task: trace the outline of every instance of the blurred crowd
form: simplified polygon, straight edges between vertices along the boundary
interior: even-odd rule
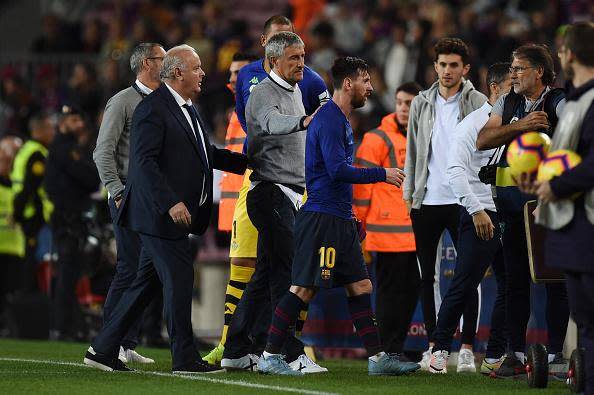
[[[582,19],[591,20],[594,15],[594,5],[588,0],[523,1],[503,0],[451,1],[365,0],[294,0],[280,1],[264,0],[196,1],[112,0],[80,2],[75,12],[67,7],[67,1],[46,1],[45,14],[40,21],[25,21],[30,24],[40,23],[41,32],[25,53],[5,54],[0,61],[0,138],[10,135],[17,138],[0,151],[1,177],[10,182],[11,162],[22,143],[32,138],[49,147],[55,131],[69,127],[64,122],[73,107],[82,118],[75,134],[80,160],[90,160],[106,101],[118,91],[130,85],[134,78],[129,68],[130,51],[140,42],[157,42],[167,49],[184,42],[197,50],[207,76],[199,103],[213,134],[211,140],[223,146],[228,122],[235,101],[227,88],[228,72],[234,54],[240,52],[263,56],[259,38],[263,21],[273,14],[284,14],[293,19],[296,31],[306,42],[306,62],[322,76],[330,88],[329,70],[335,58],[341,55],[356,55],[369,61],[374,93],[363,108],[350,119],[355,135],[360,139],[364,132],[378,125],[383,116],[393,111],[396,87],[407,81],[415,81],[425,89],[436,80],[432,52],[435,42],[442,37],[460,37],[469,45],[472,57],[470,78],[481,91],[488,92],[484,83],[487,66],[497,61],[507,61],[513,49],[527,42],[547,43],[554,52],[559,35],[558,26]],[[104,233],[96,228],[94,237],[99,245]],[[27,252],[27,260],[35,252]]]

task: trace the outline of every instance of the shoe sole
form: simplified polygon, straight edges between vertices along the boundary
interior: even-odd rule
[[[457,369],[457,373],[477,373],[476,368],[463,368],[461,369]]]
[[[136,360],[130,360],[132,361],[127,361],[132,363],[149,364],[153,364],[156,362],[153,360],[146,361]],[[126,363],[128,362],[123,362]]]
[[[109,372],[113,372],[115,370],[114,369],[108,366],[87,358],[86,357],[83,359],[83,363],[88,366],[96,369]]]
[[[300,371],[304,374],[315,374],[326,373],[329,371],[326,369],[324,370],[308,371],[302,370]]]
[[[226,372],[226,369],[223,368],[221,369],[205,372],[183,371],[172,371],[172,374],[177,375],[193,375],[212,374],[222,373]]]

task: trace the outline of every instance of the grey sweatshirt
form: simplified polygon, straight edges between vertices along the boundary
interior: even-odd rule
[[[275,183],[296,185],[305,188],[305,142],[306,134],[302,124],[305,114],[301,92],[298,85],[291,89],[282,86],[269,77],[254,87],[246,107],[246,118],[248,142],[248,159],[253,171],[250,180],[255,181],[267,181]]]
[[[123,192],[128,172],[130,143],[129,139],[133,112],[142,99],[140,95],[132,86],[117,93],[107,102],[99,132],[96,147],[93,153],[93,158],[98,170],[100,178],[111,196],[116,196]]]
[[[405,167],[406,178],[403,184],[403,200],[412,200],[412,208],[420,208],[424,198],[426,190],[431,139],[433,128],[436,96],[438,92],[438,82],[435,82],[429,89],[420,92],[413,100],[411,104],[407,136],[407,145]],[[460,111],[458,123],[469,114],[482,106],[487,100],[486,96],[476,90],[470,80],[464,80],[462,84],[461,96],[459,101]],[[447,167],[447,162],[442,165]]]

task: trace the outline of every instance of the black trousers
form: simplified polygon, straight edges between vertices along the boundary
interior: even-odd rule
[[[250,219],[258,231],[257,260],[255,272],[243,295],[242,299],[238,307],[240,315],[232,320],[229,330],[224,353],[224,358],[238,358],[252,351],[253,347],[250,337],[255,321],[253,317],[257,316],[265,305],[256,302],[265,301],[268,294],[270,301],[270,309],[266,318],[267,327],[272,317],[272,313],[280,300],[287,292],[291,284],[291,269],[295,252],[294,233],[294,227],[296,211],[291,202],[278,186],[268,182],[262,182],[249,191],[246,199],[247,211]],[[296,359],[303,352],[303,343],[293,335],[287,338],[283,352],[289,361]]]
[[[82,329],[81,314],[75,291],[76,285],[81,273],[84,243],[87,234],[85,226],[80,219],[81,215],[77,213],[68,213],[61,217],[52,219],[53,246],[58,257],[56,263],[56,278],[54,290],[54,299],[55,329],[64,334],[75,335],[78,330]]]
[[[506,276],[506,320],[509,333],[509,347],[512,352],[524,352],[526,344],[526,332],[530,314],[530,291],[531,283],[524,221],[522,215],[507,215],[503,214],[502,218],[504,222],[503,245]],[[566,286],[564,283],[545,283],[547,293],[546,304],[546,319],[548,331],[548,352],[553,353],[562,352],[569,316],[569,310]]]
[[[416,252],[378,252],[376,262],[377,289],[376,294],[376,318],[384,350],[389,353],[402,353],[412,317],[418,301],[420,286],[420,275]]]
[[[130,286],[121,297],[111,314],[110,319],[106,322],[92,344],[95,351],[110,358],[115,358],[123,338],[133,325],[138,322],[148,304],[152,301],[156,293],[162,292],[164,296],[165,314],[169,336],[171,340],[172,366],[174,370],[195,361],[200,357],[194,345],[191,317],[192,295],[194,277],[193,260],[188,239],[171,240],[140,234],[141,244],[140,264],[136,277]]]
[[[16,291],[20,291],[20,282],[19,282],[24,259],[14,255],[0,253],[0,329],[6,326],[5,316],[4,318],[7,302],[7,297]]]
[[[136,232],[118,225],[114,221],[113,226],[117,249],[117,257],[116,270],[109,289],[104,305],[104,322],[109,321],[114,309],[124,293],[130,286],[136,277],[139,266],[139,262],[141,246],[140,238]],[[157,305],[153,308],[149,307],[145,312],[146,317],[145,324],[150,321],[151,325],[148,329],[160,333],[162,319],[163,301],[163,296],[162,292],[157,292],[154,296],[154,300],[151,305]],[[122,340],[122,346],[127,349],[134,349],[137,345],[139,341],[139,334],[143,319],[141,317],[137,322],[133,324],[129,331]],[[111,197],[108,202],[112,218],[116,218],[117,210]]]
[[[576,322],[581,337],[579,338],[580,347],[584,348],[585,366],[584,370],[586,380],[584,394],[589,395],[594,394],[594,273],[588,272],[582,272],[566,271],[565,275],[567,280],[567,288],[572,315]]]
[[[471,300],[485,274],[487,268],[491,265],[495,274],[498,285],[497,295],[491,319],[491,331],[486,358],[500,358],[505,352],[506,343],[505,330],[505,297],[504,280],[505,276],[501,238],[501,230],[496,212],[486,211],[495,227],[494,236],[491,240],[485,241],[477,236],[472,218],[465,209],[460,209],[460,223],[458,240],[457,259],[455,274],[443,300],[438,314],[437,327],[434,333],[435,345],[433,351],[441,350],[450,351],[454,333],[468,301]],[[463,338],[461,343],[472,344],[469,340]]]
[[[426,330],[429,342],[433,342],[436,324],[435,281],[435,270],[438,244],[444,229],[449,232],[456,247],[458,240],[458,229],[460,214],[460,206],[456,204],[448,205],[422,205],[420,209],[411,209],[411,217],[419,261],[421,269],[421,299]],[[478,293],[476,288],[467,300],[464,312],[464,325],[462,329],[462,336],[464,344],[472,344],[476,333],[476,323],[478,315]]]

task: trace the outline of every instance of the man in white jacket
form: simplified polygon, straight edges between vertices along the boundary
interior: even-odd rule
[[[453,336],[468,299],[472,297],[490,264],[496,276],[498,291],[491,319],[491,333],[485,359],[480,369],[483,374],[499,367],[505,352],[506,340],[504,335],[505,317],[505,274],[503,260],[500,228],[490,186],[480,181],[478,175],[481,168],[489,162],[496,162],[497,155],[501,150],[478,151],[476,147],[477,134],[488,121],[492,105],[503,94],[508,92],[512,86],[509,71],[510,63],[497,63],[489,67],[487,75],[487,84],[489,88],[489,101],[466,117],[456,126],[446,173],[453,192],[463,207],[460,211],[460,220],[457,251],[458,255],[455,274],[441,305],[434,337],[435,343],[430,364],[430,373],[447,373],[447,363]]]

